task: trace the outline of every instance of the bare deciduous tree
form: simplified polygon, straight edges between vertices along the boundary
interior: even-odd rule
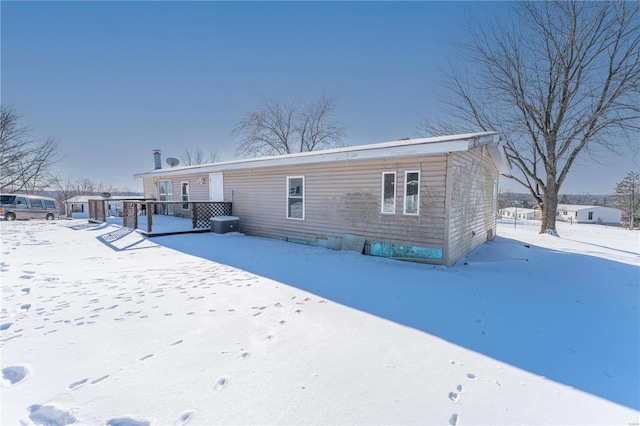
[[[208,155],[204,150],[200,148],[185,148],[180,154],[180,159],[183,164],[187,166],[194,165],[198,165],[210,163],[214,163],[220,161],[220,156],[217,149],[210,149]]]
[[[20,116],[10,109],[3,106],[0,109],[0,190],[5,191],[23,191],[32,193],[48,187],[51,182],[51,167],[58,159],[59,145],[53,138],[39,139],[32,136],[30,129],[20,123]]]
[[[303,104],[298,100],[287,102],[275,98],[262,100],[256,111],[251,112],[235,126],[233,133],[241,138],[236,151],[236,157],[255,157],[273,155],[279,155],[312,151],[329,148],[343,146],[343,141],[346,135],[345,126],[334,119],[333,114],[335,106],[331,98],[323,96],[317,102],[310,104]]]
[[[444,101],[451,111],[451,120],[426,120],[418,127],[421,132],[499,131],[505,139],[507,155],[514,170],[512,178],[528,189],[543,210],[541,232],[556,234],[556,221],[559,190],[578,156],[605,150],[616,152],[616,143],[638,137],[640,110],[640,2],[612,2],[552,1],[518,3],[518,19],[514,22],[470,25],[471,42],[463,47],[470,69],[454,72],[444,80],[453,97]]]

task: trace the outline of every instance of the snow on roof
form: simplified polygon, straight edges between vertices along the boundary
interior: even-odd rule
[[[558,204],[558,210],[574,211],[591,210],[596,209],[600,209],[619,210],[617,209],[603,206],[585,205],[578,205],[562,204]]]
[[[104,200],[103,196],[95,195],[78,195],[65,200],[64,203],[86,203],[90,200]],[[143,199],[143,195],[139,196],[112,196],[107,199],[111,201],[136,200]]]
[[[536,211],[534,209],[518,207],[506,207],[499,210],[508,211],[517,211],[521,213],[532,213]]]
[[[182,175],[197,172],[206,173],[260,167],[268,167],[320,163],[338,161],[348,161],[422,155],[435,155],[458,151],[465,151],[480,146],[486,145],[494,162],[501,174],[510,174],[510,168],[497,132],[484,132],[424,138],[399,140],[388,142],[290,154],[238,160],[200,165],[176,167],[168,169],[158,169],[133,175],[137,178],[158,175]]]

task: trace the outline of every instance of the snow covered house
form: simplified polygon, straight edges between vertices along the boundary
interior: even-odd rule
[[[578,223],[592,223],[616,225],[620,226],[622,212],[618,209],[600,206],[576,205],[558,204],[558,217],[560,220]]]
[[[499,136],[492,132],[404,140],[335,149],[183,167],[161,168],[160,153],[155,151],[155,170],[133,175],[143,180],[144,197],[165,201],[232,201],[233,216],[239,217],[239,230],[245,234],[276,238],[306,244],[338,249],[350,249],[372,255],[450,265],[495,235],[496,228],[498,176],[510,172]],[[189,203],[174,205],[174,214],[188,216]]]
[[[509,219],[530,220],[534,220],[534,214],[535,210],[533,209],[522,208],[514,207],[508,207],[499,210],[499,216],[503,219]]]

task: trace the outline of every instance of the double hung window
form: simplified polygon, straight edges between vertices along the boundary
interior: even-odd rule
[[[404,206],[404,214],[409,215],[418,215],[419,213],[420,178],[420,171],[405,171],[405,183]]]
[[[304,205],[305,199],[304,180],[304,176],[293,176],[291,177],[287,177],[287,218],[292,219],[304,220],[305,216],[305,210]]]
[[[188,203],[189,199],[189,182],[181,182],[181,201],[183,201],[182,208],[184,210],[189,210],[190,208],[190,204]]]
[[[386,214],[395,214],[396,198],[396,172],[382,172],[382,183],[381,206],[381,213]]]

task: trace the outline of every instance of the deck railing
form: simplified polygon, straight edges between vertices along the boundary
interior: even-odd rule
[[[194,201],[160,201],[138,200],[123,200],[123,210],[122,214],[123,222],[123,226],[132,229],[138,229],[139,225],[146,224],[146,233],[152,233],[153,225],[153,216],[158,214],[177,217],[190,218],[192,223],[192,229],[206,229],[210,228],[210,218],[216,216],[228,216],[232,214],[232,202]],[[106,222],[105,204],[105,200],[89,200],[89,221]],[[187,209],[183,208],[186,204],[190,207]]]

